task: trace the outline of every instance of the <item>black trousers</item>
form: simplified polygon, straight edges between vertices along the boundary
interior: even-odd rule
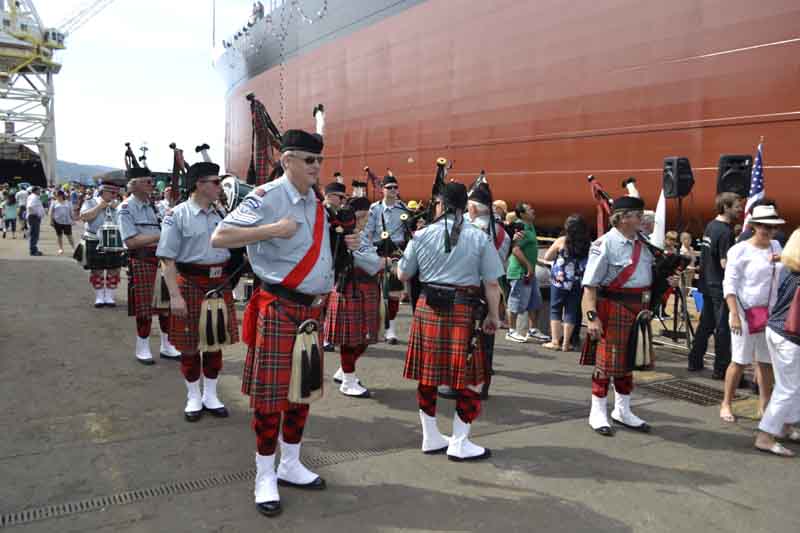
[[[688,363],[690,368],[702,368],[704,355],[708,347],[708,339],[713,333],[715,341],[715,350],[714,371],[724,373],[731,361],[731,334],[728,320],[729,312],[723,297],[722,289],[711,288],[702,293],[704,301],[699,324],[695,334],[693,346],[689,354],[689,359]]]

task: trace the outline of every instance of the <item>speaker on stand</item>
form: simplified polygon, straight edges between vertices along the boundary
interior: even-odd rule
[[[743,198],[748,197],[750,184],[753,160],[752,155],[721,155],[718,166],[717,190],[717,194],[725,192],[733,192]]]

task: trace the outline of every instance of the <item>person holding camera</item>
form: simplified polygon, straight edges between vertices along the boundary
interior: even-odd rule
[[[535,268],[538,258],[538,244],[536,230],[534,226],[535,216],[535,211],[529,204],[521,202],[514,208],[518,219],[514,227],[514,240],[508,264],[507,277],[510,287],[507,305],[509,318],[509,329],[505,339],[513,342],[524,343],[530,338],[542,341],[548,341],[549,337],[541,333],[536,327],[539,311],[543,305],[541,294],[535,274]],[[527,334],[516,330],[518,313],[528,312],[529,328]]]

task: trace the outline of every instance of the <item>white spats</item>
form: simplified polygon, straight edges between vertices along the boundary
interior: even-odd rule
[[[615,393],[615,407],[611,415],[612,419],[630,428],[643,428],[647,426],[646,422],[631,412],[630,405],[630,395],[626,395]]]
[[[153,359],[152,354],[150,350],[149,337],[142,338],[137,336],[135,352],[135,357],[141,361],[152,361]]]
[[[219,409],[224,407],[224,404],[218,399],[217,392],[217,379],[213,379],[203,376],[203,382],[202,405],[209,409]]]
[[[185,413],[197,413],[201,411],[203,406],[202,396],[200,388],[200,380],[198,380],[193,382],[185,381],[187,389],[187,400],[185,409]]]
[[[597,430],[603,428],[610,428],[611,425],[608,419],[607,412],[607,397],[599,397],[592,394],[592,400],[589,418],[589,424],[592,429]]]
[[[389,327],[385,331],[385,337],[387,341],[397,341],[397,336],[395,326],[396,320],[389,321]]]
[[[255,503],[275,502],[280,500],[277,482],[277,475],[275,469],[275,454],[266,456],[256,453],[256,463],[257,469],[255,481],[255,489],[254,491]]]
[[[333,378],[334,382],[338,383],[342,383],[344,375],[344,373],[342,368],[341,365],[335,373],[334,372]]]
[[[440,433],[435,417],[428,416],[424,411],[419,410],[420,419],[423,432],[423,436],[421,449],[425,454],[430,454],[444,451],[448,447],[450,443],[449,439]]]
[[[161,355],[170,358],[177,358],[181,356],[181,353],[169,341],[168,336],[166,332],[162,332],[160,339],[160,351],[159,349]]]
[[[279,440],[281,455],[280,462],[277,471],[277,476],[281,481],[286,482],[291,485],[296,485],[300,486],[309,485],[315,482],[319,476],[305,467],[300,461],[300,455],[301,443],[291,444],[284,442],[282,436]]]
[[[339,390],[343,394],[354,397],[369,397],[369,391],[361,385],[357,377],[354,373],[344,373],[342,383]]]
[[[106,305],[115,306],[115,301],[114,294],[115,290],[108,288],[103,288],[103,303]]]
[[[94,302],[95,307],[101,307],[103,306],[105,302],[104,293],[104,289],[95,289],[96,296],[95,299],[95,304]]]
[[[484,459],[491,455],[490,450],[484,448],[476,445],[469,440],[471,425],[460,419],[458,413],[454,414],[453,429],[453,433],[450,438],[447,453],[448,459],[455,461],[468,461]]]

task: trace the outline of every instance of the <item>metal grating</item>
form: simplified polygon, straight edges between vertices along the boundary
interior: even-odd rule
[[[721,403],[723,396],[723,391],[714,387],[682,379],[676,379],[667,381],[640,385],[641,388],[672,399],[682,400],[699,405],[708,406]],[[744,397],[737,393],[734,398],[734,400],[740,399]]]
[[[215,475],[203,479],[174,482],[150,488],[130,491],[72,502],[38,507],[0,515],[0,529],[27,524],[39,521],[64,517],[77,514],[100,511],[112,506],[126,505],[142,501],[150,498],[184,494],[206,490],[240,482],[253,481],[255,477],[255,469],[238,472]],[[306,465],[314,467],[323,467],[370,457],[374,457],[398,452],[403,448],[393,448],[389,449],[355,449],[332,453],[309,454],[302,459]]]

